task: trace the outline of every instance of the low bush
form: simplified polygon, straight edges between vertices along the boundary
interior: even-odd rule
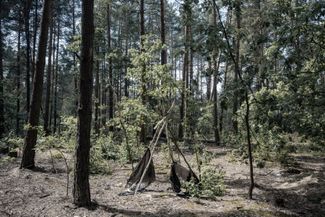
[[[183,183],[183,186],[189,194],[190,196],[195,197],[202,197],[212,199],[216,198],[215,197],[224,195],[225,191],[224,178],[224,171],[209,167],[206,167],[202,170],[200,183],[196,184],[192,181],[186,182]]]

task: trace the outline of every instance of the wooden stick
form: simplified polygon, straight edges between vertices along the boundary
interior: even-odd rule
[[[187,160],[182,152],[179,147],[175,138],[173,138],[175,147],[176,147],[178,151],[181,155],[183,157],[184,161],[187,165],[190,171],[195,174]],[[169,132],[172,132],[169,130],[168,128]]]
[[[173,163],[175,162],[173,155],[173,152],[171,147],[170,142],[168,131],[168,125],[166,122],[166,125],[165,130],[167,143],[169,151],[170,156]]]
[[[137,192],[138,191],[140,186],[147,171],[149,167],[151,160],[152,160],[153,152],[158,142],[160,136],[163,130],[166,125],[166,122],[163,122],[163,125],[160,127],[159,132],[156,139],[155,143],[153,143],[152,148],[150,153],[150,157],[148,162],[145,168],[144,172],[143,172],[141,177],[139,183],[138,183],[134,193],[135,196]]]

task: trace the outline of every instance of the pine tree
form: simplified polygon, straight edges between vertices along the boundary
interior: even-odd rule
[[[20,167],[23,168],[35,168],[35,147],[37,139],[37,129],[39,122],[39,118],[41,106],[42,99],[43,85],[43,79],[45,64],[45,56],[47,47],[48,37],[48,29],[51,24],[51,20],[50,16],[52,7],[52,0],[45,0],[44,2],[42,19],[41,26],[41,30],[39,42],[36,69],[33,84],[33,88],[31,105],[29,117],[28,122],[29,125],[27,131],[25,139],[24,147],[22,159]]]
[[[78,113],[78,138],[76,150],[76,155],[74,173],[74,182],[73,193],[74,203],[78,206],[90,206],[91,204],[90,188],[89,183],[89,168],[90,142],[91,123],[92,115],[92,98],[93,76],[92,72],[93,68],[93,52],[94,30],[94,16],[93,12],[94,4],[94,0],[82,0],[82,32],[81,53],[80,76],[80,93]]]

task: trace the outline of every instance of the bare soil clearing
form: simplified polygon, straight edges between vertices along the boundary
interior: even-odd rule
[[[168,178],[169,167],[161,154],[154,157],[156,169],[157,180],[143,192],[136,195],[127,195],[121,196],[120,193],[125,192],[124,186],[131,171],[131,165],[127,164],[123,166],[117,163],[111,162],[113,171],[111,175],[99,175],[91,176],[91,190],[94,206],[91,210],[75,207],[72,203],[71,195],[72,175],[70,179],[69,197],[66,197],[66,173],[63,159],[56,160],[55,165],[57,172],[53,174],[51,160],[47,154],[38,155],[37,164],[43,170],[33,171],[19,169],[20,159],[0,166],[0,216],[61,216],[162,216],[182,216],[186,217],[197,216],[219,216],[268,217],[275,216],[279,217],[296,216],[325,217],[325,158],[299,154],[293,156],[297,162],[294,167],[284,168],[274,165],[267,165],[262,169],[255,169],[255,177],[257,185],[254,191],[254,200],[250,201],[247,197],[249,182],[249,167],[244,163],[232,162],[227,154],[228,150],[221,148],[210,148],[216,157],[210,164],[222,168],[225,172],[225,182],[227,190],[225,196],[219,197],[215,200],[192,198],[187,199],[176,196],[171,190]],[[187,153],[187,157],[191,158],[191,154]]]

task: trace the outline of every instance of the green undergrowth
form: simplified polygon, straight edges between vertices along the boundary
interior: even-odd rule
[[[193,180],[192,180],[188,182],[184,182],[183,185],[186,191],[187,192],[188,192],[191,197],[196,197],[203,198],[214,199],[219,196],[223,196],[225,192],[224,177],[225,172],[211,167],[206,167],[202,169],[200,181],[197,185]]]

